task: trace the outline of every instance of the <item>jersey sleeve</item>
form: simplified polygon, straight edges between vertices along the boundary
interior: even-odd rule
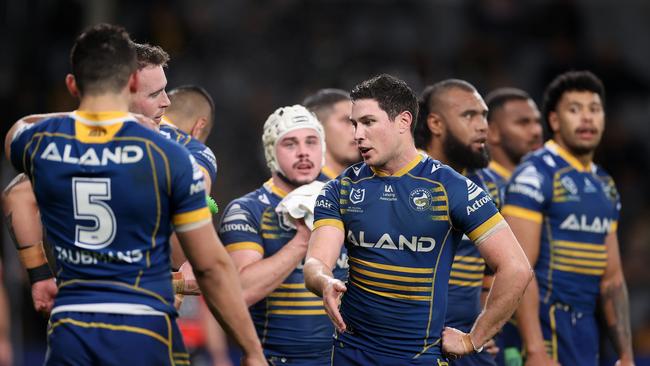
[[[552,198],[552,178],[543,170],[532,161],[528,161],[519,167],[515,172],[506,187],[505,192],[505,203],[502,210],[502,214],[525,219],[541,224],[543,220],[543,212],[546,205]]]
[[[15,131],[10,145],[11,163],[18,172],[23,172],[30,173],[30,160],[25,158],[33,136],[37,129],[33,128],[36,124],[29,124],[25,123]]]
[[[314,209],[314,229],[323,226],[334,226],[344,231],[342,216],[340,209],[340,199],[342,183],[337,179],[327,182],[317,197]]]
[[[469,179],[462,176],[454,172],[451,183],[447,186],[449,198],[448,202],[451,222],[455,228],[465,233],[475,244],[479,244],[500,224],[504,221],[493,202],[491,196]]]
[[[169,154],[172,184],[171,196],[172,220],[176,232],[189,231],[211,221],[211,215],[207,206],[205,198],[205,185],[203,174],[200,170],[194,158],[184,149],[179,148],[173,151],[173,154]]]
[[[264,255],[264,247],[261,235],[259,217],[253,214],[252,210],[248,207],[247,202],[243,199],[238,199],[229,204],[226,208],[224,216],[220,224],[219,231],[219,235],[228,252],[232,252],[240,250],[254,250]]]

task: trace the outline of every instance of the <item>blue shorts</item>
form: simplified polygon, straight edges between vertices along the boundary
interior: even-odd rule
[[[118,366],[133,365],[190,365],[189,356],[185,349],[182,338],[174,318],[169,315],[134,315],[65,311],[52,315],[48,324],[48,348],[44,365],[114,365]]]
[[[499,332],[495,338],[497,346],[500,350],[497,356],[496,360],[497,366],[519,366],[523,365],[522,356],[522,341],[518,329],[511,319],[505,324],[500,333]]]
[[[573,310],[569,305],[559,304],[546,304],[540,303],[540,320],[545,344],[548,353],[555,360],[564,365],[597,366],[599,354],[599,329],[594,313],[585,313]]]
[[[331,364],[333,366],[358,366],[379,365],[402,366],[448,366],[449,364],[446,359],[433,357],[424,357],[413,359],[407,359],[381,355],[356,348],[343,343],[335,339],[333,350]]]

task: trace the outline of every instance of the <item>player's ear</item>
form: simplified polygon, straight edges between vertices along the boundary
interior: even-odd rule
[[[444,124],[440,115],[432,112],[428,115],[426,120],[427,124],[428,127],[431,132],[432,135],[439,136],[443,134],[444,130]]]
[[[411,126],[413,122],[413,118],[412,114],[408,111],[403,111],[397,116],[396,121],[399,125],[399,130],[400,134],[402,134],[406,132],[410,132]]]
[[[76,83],[76,80],[73,74],[68,73],[65,78],[65,81],[66,87],[69,92],[72,96],[76,98],[80,98],[80,93]]]
[[[195,122],[191,130],[191,136],[195,138],[200,140],[207,125],[207,118],[202,116],[195,121]]]
[[[138,71],[134,71],[130,76],[127,84],[129,89],[130,93],[136,93],[138,88],[139,81],[138,76]]]
[[[554,133],[560,129],[560,122],[557,113],[558,112],[552,111],[548,114],[548,119],[551,130],[551,131],[548,132]]]
[[[500,136],[498,128],[496,121],[494,121],[488,124],[488,134],[487,138],[489,146],[490,145],[496,145],[500,143]]]

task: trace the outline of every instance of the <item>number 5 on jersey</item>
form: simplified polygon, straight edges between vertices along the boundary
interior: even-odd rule
[[[72,187],[74,214],[75,220],[79,220],[94,221],[94,226],[85,226],[78,223],[75,227],[75,245],[82,248],[96,250],[104,248],[110,245],[114,239],[116,234],[116,219],[113,211],[109,205],[104,201],[111,201],[111,182],[110,178],[90,178],[74,177],[72,180]]]

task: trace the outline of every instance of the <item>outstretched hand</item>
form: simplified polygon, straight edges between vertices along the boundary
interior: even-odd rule
[[[344,332],[347,328],[339,311],[340,300],[343,293],[347,291],[345,284],[341,280],[331,278],[323,289],[323,301],[326,312],[329,317],[339,332]]]

